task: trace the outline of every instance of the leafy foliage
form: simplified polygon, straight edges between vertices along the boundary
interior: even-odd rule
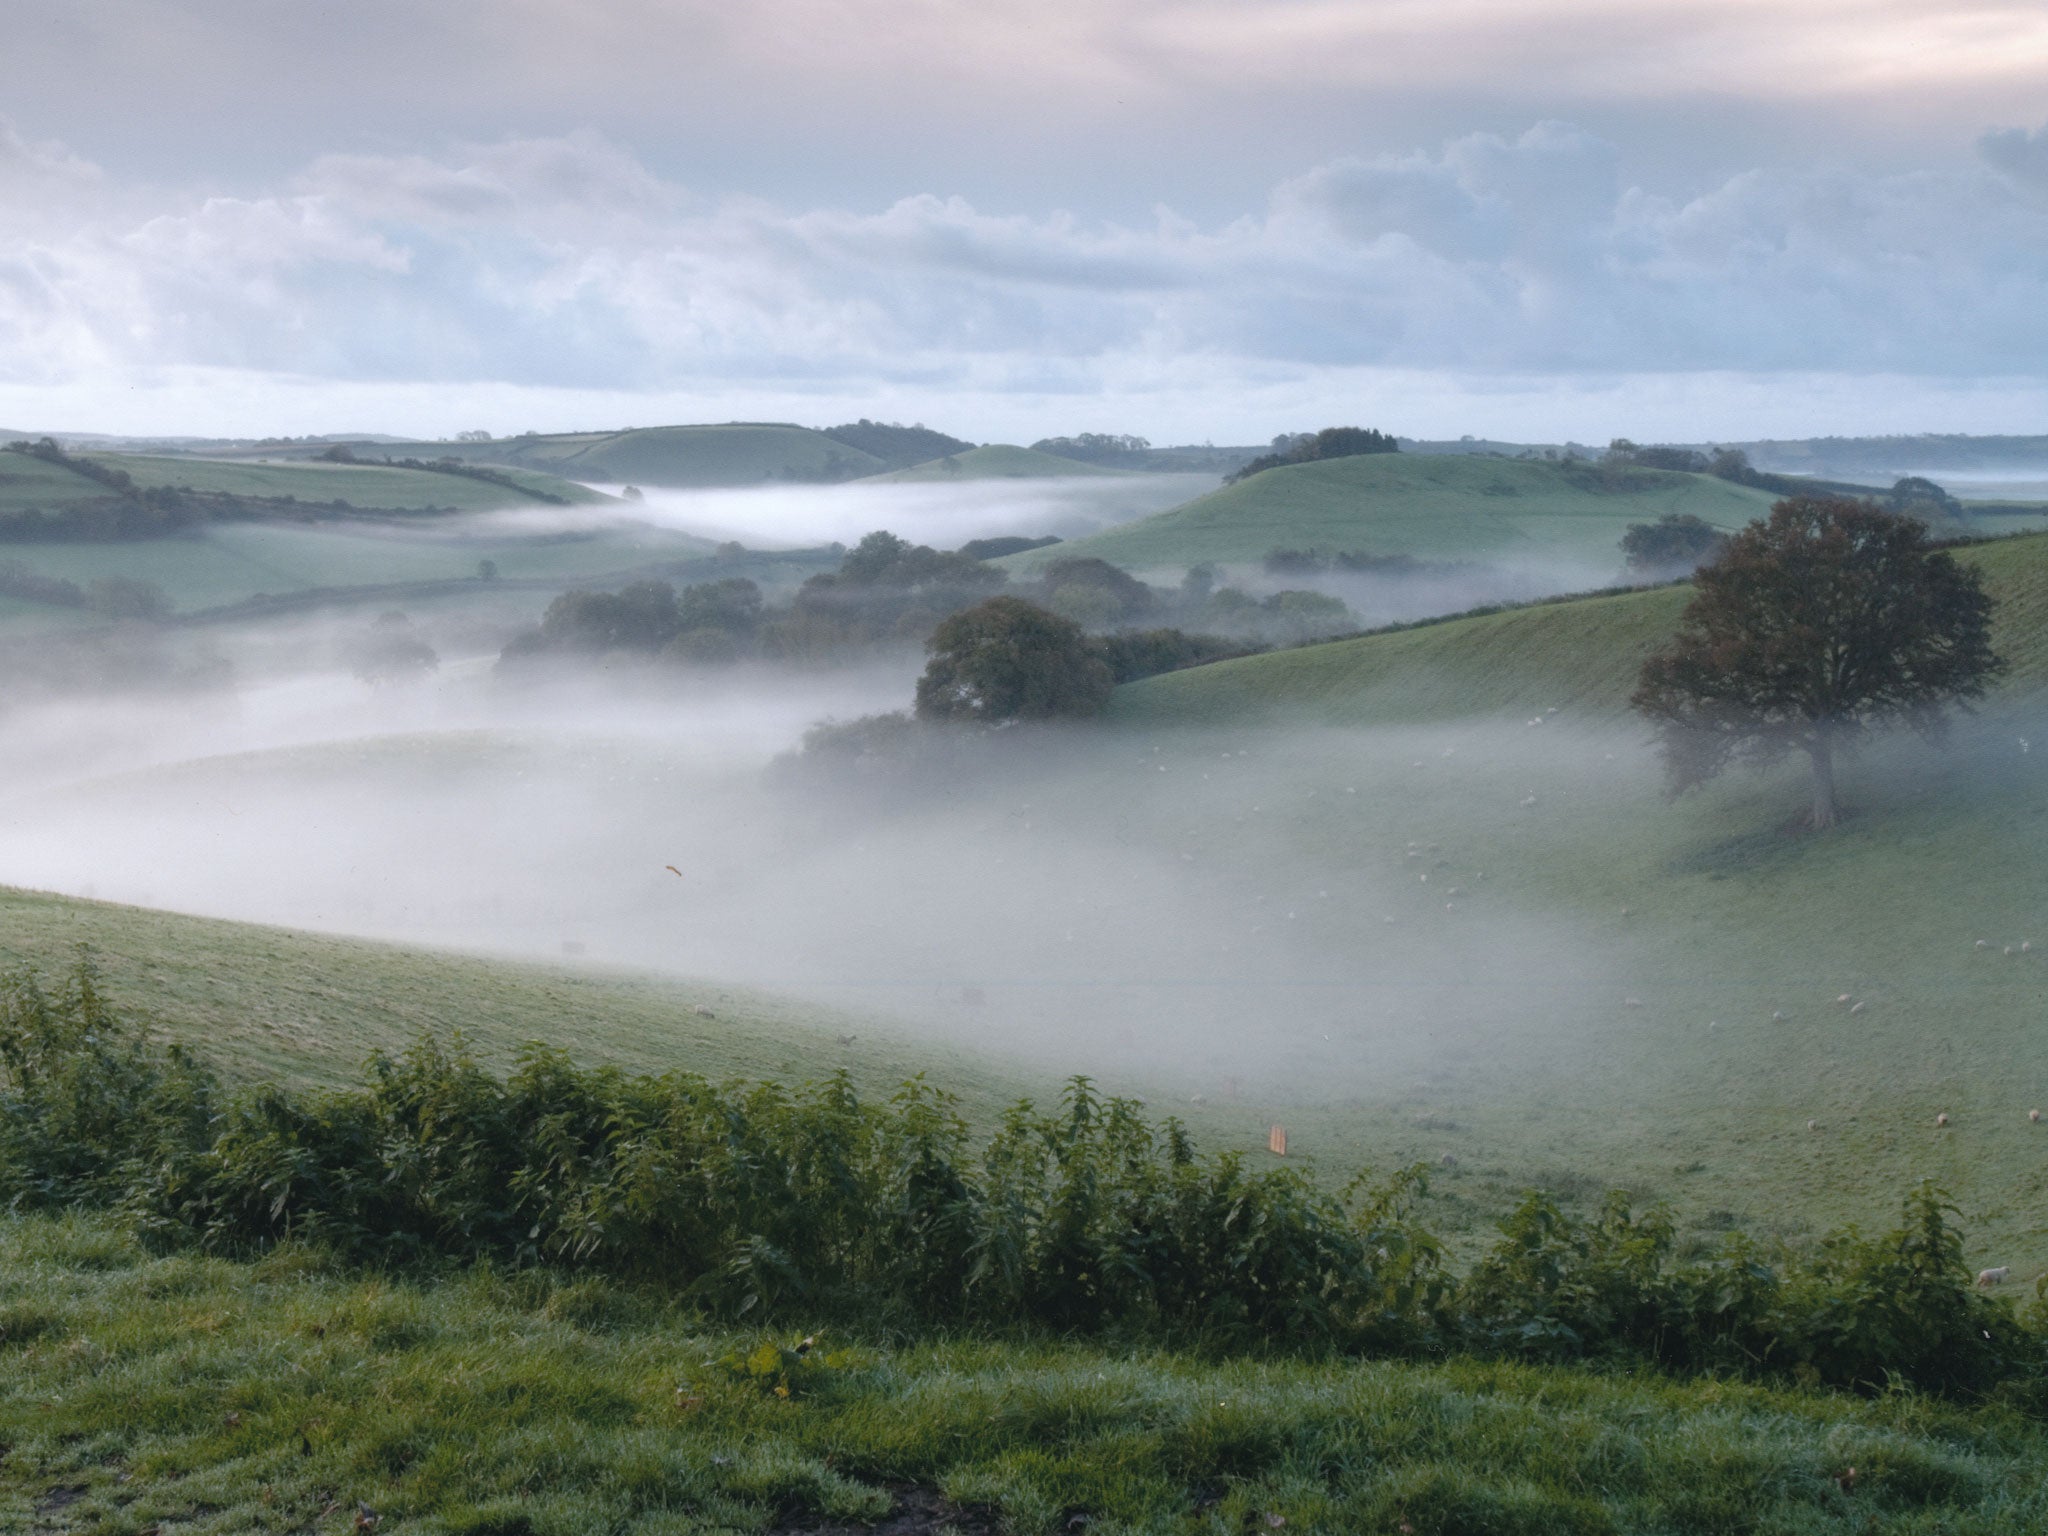
[[[1732,539],[1722,559],[1701,571],[1673,644],[1644,663],[1632,704],[1658,725],[1671,787],[1678,794],[1710,779],[1732,760],[1773,761],[1796,749],[1808,753],[1814,768],[1816,827],[1834,821],[1832,752],[1879,725],[1900,720],[1930,735],[1939,734],[1948,702],[1977,698],[2003,665],[1990,649],[1991,604],[1976,573],[1929,545],[1924,525],[1855,500],[1798,498],[1777,503],[1768,521],[1752,524]]]
[[[1274,440],[1272,452],[1254,458],[1226,477],[1226,483],[1235,483],[1266,470],[1287,465],[1372,454],[1399,452],[1398,439],[1377,430],[1354,427],[1330,427],[1313,434],[1284,435]]]
[[[1631,572],[1650,579],[1687,574],[1719,557],[1726,547],[1728,536],[1703,519],[1692,515],[1666,514],[1653,523],[1629,524],[1619,544]]]
[[[973,720],[986,723],[1090,716],[1104,709],[1115,682],[1109,666],[1091,648],[1078,624],[1017,597],[995,597],[946,620],[934,631],[927,647],[930,659],[916,689],[916,711],[920,718]]]
[[[1846,1231],[1807,1251],[1766,1247],[1736,1233],[1704,1258],[1677,1257],[1670,1218],[1612,1197],[1592,1219],[1574,1219],[1546,1195],[1530,1194],[1461,1286],[1445,1269],[1440,1241],[1414,1217],[1421,1168],[1332,1197],[1295,1164],[1252,1168],[1240,1154],[1200,1155],[1183,1127],[1075,1078],[1050,1112],[1020,1102],[977,1156],[955,1100],[918,1078],[881,1104],[862,1101],[844,1075],[799,1088],[577,1069],[559,1052],[532,1045],[506,1080],[483,1070],[458,1042],[372,1058],[361,1087],[308,1094],[264,1085],[217,1105],[212,1077],[185,1053],[155,1048],[115,1016],[84,963],[55,996],[22,974],[8,980],[0,1020],[0,1192],[17,1204],[121,1206],[154,1241],[247,1256],[291,1243],[374,1264],[451,1260],[582,1270],[644,1282],[726,1318],[859,1318],[867,1328],[1038,1327],[1064,1332],[1179,1339],[1230,1349],[1464,1351],[1542,1361],[1633,1360],[1685,1371],[1783,1377],[1877,1393],[1894,1384],[2038,1400],[2048,1389],[2048,1307],[2025,1316],[1973,1288],[1950,1204],[1931,1186],[1912,1194],[1899,1229],[1871,1239]],[[773,1395],[793,1395],[822,1377],[808,1346],[773,1344],[720,1367]]]

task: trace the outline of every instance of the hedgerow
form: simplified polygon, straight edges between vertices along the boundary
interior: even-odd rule
[[[479,1262],[593,1272],[671,1290],[720,1318],[850,1320],[876,1331],[1032,1329],[1253,1351],[1443,1354],[1618,1363],[1883,1391],[1895,1385],[2048,1404],[2048,1306],[2020,1312],[1974,1288],[1952,1206],[1931,1186],[1914,1191],[1897,1230],[1869,1238],[1850,1230],[1798,1251],[1732,1233],[1706,1257],[1681,1257],[1665,1212],[1635,1212],[1619,1194],[1587,1220],[1532,1192],[1461,1280],[1415,1213],[1423,1167],[1331,1193],[1295,1167],[1251,1168],[1238,1154],[1200,1154],[1183,1126],[1074,1078],[1050,1113],[1020,1102],[978,1152],[952,1095],[914,1078],[881,1104],[861,1099],[844,1073],[800,1088],[577,1068],[562,1052],[530,1045],[506,1078],[480,1067],[458,1040],[370,1058],[359,1086],[313,1093],[266,1085],[229,1094],[191,1053],[157,1045],[110,1007],[87,960],[54,992],[23,971],[0,983],[0,1196],[19,1206],[120,1208],[150,1242],[245,1257],[292,1241],[368,1266]]]

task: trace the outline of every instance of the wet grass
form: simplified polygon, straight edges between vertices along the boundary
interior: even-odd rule
[[[937,1530],[940,1521],[1012,1531],[1542,1533],[2019,1532],[2048,1522],[2048,1431],[2007,1409],[1945,1406],[1906,1394],[1876,1399],[1487,1364],[1214,1360],[1023,1338],[907,1344],[878,1337],[822,1337],[799,1371],[754,1373],[743,1362],[761,1346],[796,1338],[713,1328],[654,1292],[530,1272],[454,1271],[435,1276],[341,1274],[312,1253],[284,1249],[255,1265],[144,1253],[109,1225],[78,1219],[7,1218],[0,1233],[0,1527],[119,1535],[368,1529],[575,1536],[864,1527],[902,1509],[900,1530]]]

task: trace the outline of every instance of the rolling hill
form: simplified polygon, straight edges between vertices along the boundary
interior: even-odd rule
[[[1707,477],[1645,470],[1607,471],[1592,465],[1473,457],[1378,454],[1275,468],[1228,486],[1172,510],[1066,544],[1060,553],[1098,557],[1131,569],[1165,569],[1201,563],[1255,563],[1276,548],[1400,555],[1435,561],[1553,560],[1619,566],[1618,542],[1627,525],[1669,514],[1692,514],[1720,527],[1735,528],[1766,511],[1774,497]],[[1035,553],[1008,557],[1004,564],[1027,571],[1051,557]]]
[[[331,463],[308,459],[290,462],[237,462],[194,457],[92,451],[75,457],[76,464],[124,473],[141,489],[166,488],[276,502],[302,502],[308,514],[326,510],[339,500],[355,511],[388,514],[432,508],[477,511],[556,504],[600,503],[609,499],[581,485],[549,475],[515,470],[501,471],[513,485],[465,475],[366,463]],[[62,510],[107,502],[115,492],[74,466],[18,453],[0,454],[0,516]]]
[[[1701,793],[1667,804],[1643,728],[1625,710],[1639,658],[1667,634],[1688,592],[1675,588],[1553,603],[1212,665],[1120,688],[1110,718],[1123,738],[1155,744],[1157,768],[1202,779],[1206,816],[1156,778],[1106,775],[1070,799],[1129,837],[1145,826],[1206,863],[1269,870],[1261,890],[1327,886],[1325,902],[1288,894],[1303,922],[1390,977],[1386,996],[1361,1003],[1397,1011],[1405,955],[1447,945],[1473,973],[1431,997],[1442,1060],[1335,1107],[1356,1043],[1304,1049],[1293,1093],[1267,1090],[1300,1139],[1352,1165],[1455,1154],[1467,1199],[1508,1170],[1547,1167],[1551,1183],[1623,1184],[1707,1226],[1724,1219],[1787,1228],[1874,1218],[1888,1192],[1933,1177],[1957,1197],[1981,1251],[2031,1277],[2048,1269],[2048,1130],[2026,1117],[2048,1103],[2048,918],[2037,879],[2048,847],[2048,643],[2048,538],[2024,537],[1967,550],[2000,601],[1996,642],[2012,673],[1943,750],[1902,735],[1873,744],[1847,772],[1845,825],[1822,839],[1782,831],[1803,802],[1802,766],[1728,775]],[[1494,1018],[1482,1044],[1457,1042],[1459,1007]],[[1504,983],[1477,979],[1503,949],[1517,956]]]
[[[900,470],[868,477],[871,483],[916,483],[1000,479],[1099,478],[1131,474],[1013,445],[991,444]]]

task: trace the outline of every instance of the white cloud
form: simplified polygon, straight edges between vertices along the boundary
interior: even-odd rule
[[[1628,187],[1612,144],[1566,124],[1543,123],[1518,136],[1466,135],[1430,152],[1334,161],[1279,184],[1263,208],[1205,227],[1163,210],[1141,225],[985,212],[958,198],[916,195],[870,211],[697,198],[597,133],[507,140],[443,154],[322,156],[273,192],[227,197],[120,187],[63,149],[0,133],[0,192],[25,215],[0,227],[0,379],[42,383],[122,370],[224,369],[344,382],[836,397],[909,392],[936,418],[949,395],[1094,396],[1147,377],[1250,390],[1323,370],[1434,370],[1462,376],[1864,373],[1960,380],[2048,375],[2048,205],[2040,197],[2048,133],[1987,136],[1980,166],[1888,176],[1780,168],[1736,174],[1683,199]]]

